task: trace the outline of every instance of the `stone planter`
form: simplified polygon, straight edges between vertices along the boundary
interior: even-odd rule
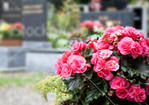
[[[22,44],[22,38],[3,38],[1,41],[1,46],[21,46]]]

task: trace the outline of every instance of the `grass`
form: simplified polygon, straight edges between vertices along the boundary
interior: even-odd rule
[[[42,73],[0,73],[0,87],[4,86],[15,85],[20,86],[27,85],[31,84],[29,85],[34,85],[35,84],[46,77],[46,75]]]

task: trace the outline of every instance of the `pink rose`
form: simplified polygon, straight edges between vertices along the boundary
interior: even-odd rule
[[[127,100],[130,101],[134,101],[135,93],[135,89],[136,87],[132,85],[129,89],[128,92]]]
[[[89,42],[87,46],[89,48],[93,48],[95,53],[96,52],[97,52],[98,49],[97,40],[93,40]]]
[[[112,50],[114,48],[113,45],[112,45],[107,42],[103,40],[100,40],[97,44],[98,49],[97,47],[98,50],[107,49]]]
[[[127,32],[128,36],[135,40],[139,40],[140,38],[144,38],[144,34],[143,33],[136,30],[135,28],[131,27],[125,27],[125,31]]]
[[[95,65],[95,63],[96,65],[99,59],[101,60],[102,59],[98,57],[98,53],[93,53],[91,61],[91,63]]]
[[[117,62],[118,64],[119,62],[119,61],[118,57],[114,56],[112,56],[112,58],[111,56],[109,60],[113,60]]]
[[[117,89],[116,92],[116,96],[120,98],[121,99],[125,99],[126,98],[128,94],[128,90],[124,88],[120,89]]]
[[[62,70],[60,75],[64,78],[66,78],[70,76],[71,75],[71,71],[68,66],[67,64],[63,64],[62,66]]]
[[[99,21],[94,21],[94,27],[96,27],[100,29],[100,28],[103,29],[104,28],[103,24]]]
[[[105,31],[103,35],[102,39],[109,43],[113,43],[118,41],[119,39],[120,38],[124,36],[123,34],[124,32],[124,27],[118,26],[110,28],[109,28],[106,30]]]
[[[67,63],[68,58],[71,54],[71,52],[70,51],[66,51],[62,56],[61,58],[63,63]]]
[[[86,49],[87,45],[87,44],[82,41],[80,43],[79,50],[81,51]]]
[[[104,33],[102,37],[103,40],[109,43],[112,43],[115,39],[115,37],[111,37],[110,39],[110,35],[112,35],[116,30],[116,28],[114,27],[110,28],[108,28],[108,29],[104,31]]]
[[[97,55],[103,59],[108,59],[112,54],[114,52],[106,49],[105,50],[101,50],[99,51],[99,55]]]
[[[104,70],[105,64],[106,61],[104,59],[98,58],[98,60],[96,64],[94,64],[94,68],[93,68],[95,72],[98,72],[102,70],[103,68]]]
[[[149,85],[146,85],[146,92],[148,96],[149,94]],[[147,83],[149,83],[149,77],[147,80]]]
[[[137,102],[144,102],[146,100],[146,96],[145,91],[144,89],[136,88],[135,92],[135,96],[134,100]]]
[[[73,73],[83,73],[87,70],[87,66],[85,58],[81,56],[77,55],[72,55],[69,57],[67,62],[70,67],[70,69],[71,69]]]
[[[108,81],[112,80],[114,76],[113,75],[110,71],[106,70],[102,70],[98,72],[97,71],[98,76]]]
[[[134,41],[133,42],[132,38],[126,37],[122,39],[118,44],[118,50],[119,50],[121,54],[126,55],[130,54],[131,49],[131,45]]]
[[[145,39],[141,39],[139,42],[141,46],[143,49],[143,54],[141,55],[148,57],[149,57],[149,39],[148,38],[144,38]]]
[[[143,50],[139,43],[138,42],[134,42],[133,44],[132,42],[131,49],[131,54],[134,59],[135,59],[139,56],[142,55]]]
[[[116,90],[117,89],[128,88],[129,86],[130,85],[128,81],[125,81],[127,80],[122,77],[118,76],[113,79],[112,80],[110,83],[111,88]]]
[[[85,44],[87,43],[81,42],[76,41],[72,46],[71,49],[72,52],[77,53],[80,51],[85,50],[87,45]]]
[[[119,68],[119,64],[114,60],[110,60],[106,62],[105,65],[104,69],[111,71],[117,71]]]
[[[95,53],[93,53],[92,58],[91,60],[92,64],[96,65],[99,60],[101,61],[102,60],[108,59],[112,54],[113,52],[109,50],[101,50]]]
[[[61,58],[59,58],[55,65],[55,69],[58,76],[59,75],[61,74],[63,62],[62,62]]]
[[[88,20],[83,22],[79,25],[83,28],[88,28],[89,30],[93,30],[94,22],[95,21],[93,21]]]
[[[140,88],[140,86],[136,86],[132,85],[128,92],[128,95],[127,100],[130,101],[143,102],[147,99],[146,98],[145,90]]]

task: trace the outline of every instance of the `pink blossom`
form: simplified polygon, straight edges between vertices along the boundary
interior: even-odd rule
[[[109,58],[109,60],[113,60],[117,62],[118,64],[119,62],[119,61],[118,57],[114,56],[113,56]]]
[[[92,64],[96,65],[98,61],[98,60],[102,60],[98,55],[98,53],[93,53],[91,61]]]
[[[107,49],[112,50],[114,48],[113,45],[112,45],[107,42],[103,40],[99,40],[101,41],[98,41],[97,45],[98,49],[97,47],[98,50]]]
[[[70,51],[67,51],[62,55],[61,59],[63,63],[67,63],[68,58],[71,54],[71,52]]]
[[[100,50],[99,53],[99,57],[101,57],[103,59],[108,59],[112,54],[114,52],[106,49],[104,50]]]
[[[146,92],[148,96],[149,94],[149,85],[146,85]],[[149,77],[147,80],[147,83],[149,83]]]
[[[120,39],[118,38],[123,36],[122,32],[123,34],[124,32],[124,28],[120,26],[116,26],[116,27],[109,28],[106,30],[105,31],[103,35],[102,39],[109,43],[110,43],[116,42]]]
[[[93,68],[95,72],[98,72],[102,70],[103,68],[104,70],[105,64],[106,61],[104,59],[100,58],[98,58],[98,60],[96,64],[94,64],[94,68]]]
[[[112,80],[114,76],[113,75],[110,71],[106,70],[102,70],[97,72],[98,76],[108,81]]]
[[[144,38],[143,40],[142,38],[139,42],[141,46],[143,49],[143,54],[141,55],[148,57],[149,57],[149,38]]]
[[[130,54],[131,48],[131,46],[134,41],[133,42],[132,38],[126,37],[122,39],[118,44],[118,50],[119,50],[121,54],[126,55]]]
[[[55,65],[55,69],[58,76],[59,75],[61,74],[63,62],[62,62],[61,58],[59,58]]]
[[[88,48],[93,48],[95,53],[96,52],[97,52],[98,49],[97,40],[94,40],[90,41],[87,45]]]
[[[81,56],[77,55],[71,55],[68,59],[68,61],[67,62],[69,66],[73,73],[83,73],[87,70],[87,66],[85,58]]]
[[[119,64],[114,60],[110,60],[106,62],[105,65],[104,69],[111,71],[117,71],[119,68]]]
[[[114,27],[110,28],[109,28],[106,30],[105,31],[102,37],[103,40],[109,43],[112,43],[114,41],[115,37],[115,36],[110,38],[110,34],[111,36],[113,32],[114,33],[116,30],[116,28]]]
[[[126,98],[128,94],[128,90],[124,88],[120,89],[117,89],[116,92],[116,96],[120,98],[121,99],[125,99]]]
[[[125,31],[126,31],[128,35],[126,36],[128,36],[135,40],[139,40],[140,38],[144,38],[144,34],[143,33],[136,30],[135,28],[131,27],[125,27]]]
[[[138,42],[134,42],[133,44],[132,42],[131,49],[131,54],[134,59],[135,59],[139,56],[142,55],[143,50],[139,43]]]
[[[66,78],[70,76],[71,75],[71,71],[68,66],[67,64],[63,64],[62,66],[62,70],[60,75],[64,78]]]
[[[127,80],[122,77],[118,76],[113,79],[112,80],[110,83],[111,88],[116,90],[117,89],[128,88],[129,86],[130,85],[128,81],[125,81]]]
[[[88,20],[83,22],[79,25],[83,28],[87,28],[91,30],[93,30],[93,26],[94,22],[92,21]]]
[[[146,96],[145,91],[144,89],[138,89],[137,87],[135,95],[135,99],[133,99],[137,102],[144,102],[146,100]]]
[[[85,50],[87,45],[85,44],[87,43],[81,42],[76,41],[72,46],[71,49],[72,52],[77,53],[83,50]]]
[[[132,85],[128,92],[129,93],[127,99],[129,101],[143,102],[147,99],[146,98],[145,90],[140,88],[140,86],[136,86]]]

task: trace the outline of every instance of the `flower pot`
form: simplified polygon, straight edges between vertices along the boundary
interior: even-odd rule
[[[1,46],[21,46],[22,44],[22,38],[2,38],[1,42]]]

